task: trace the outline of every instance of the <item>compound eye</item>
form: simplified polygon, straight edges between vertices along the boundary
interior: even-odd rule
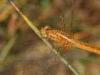
[[[41,34],[45,37],[47,37],[47,33],[46,33],[49,28],[50,30],[50,27],[49,26],[45,26],[45,27],[41,29]]]

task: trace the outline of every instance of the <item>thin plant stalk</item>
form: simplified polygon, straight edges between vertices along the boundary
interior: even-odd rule
[[[11,49],[15,42],[15,39],[17,38],[13,37],[8,41],[8,42],[2,49],[0,55],[0,63],[1,63],[5,60]]]
[[[55,48],[53,48],[53,46],[42,36],[40,31],[36,26],[35,24],[34,24],[22,13],[13,2],[9,0],[11,4],[21,16],[25,21],[30,28],[39,36],[41,40],[43,40],[44,43],[52,50],[54,54],[58,56],[59,58],[65,65],[66,66],[72,71],[74,75],[81,75],[75,70],[77,69],[73,69],[75,68],[71,66],[66,59],[59,54]]]

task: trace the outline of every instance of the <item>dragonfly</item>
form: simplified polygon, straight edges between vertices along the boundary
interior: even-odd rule
[[[71,37],[71,35],[66,33],[66,32],[59,30],[51,28],[50,29],[47,25],[46,27],[41,28],[41,32],[43,37],[48,38],[56,42],[61,44],[62,47],[66,47],[67,48],[71,45],[72,48],[73,46],[81,49],[89,52],[95,53],[100,55],[100,48],[94,47],[90,45],[87,43],[85,43],[81,41],[75,39]],[[10,1],[10,2],[12,5],[24,19],[26,21],[28,21],[28,19],[22,14],[24,13],[21,13],[19,9],[16,7],[14,3]],[[41,36],[39,33],[38,35],[41,37]],[[29,23],[31,22],[27,22]],[[32,24],[28,24],[30,25]],[[72,23],[71,24],[72,26]],[[31,27],[32,27],[33,26],[31,26]],[[37,33],[38,33],[38,32],[37,31]],[[67,34],[67,35],[66,36],[66,34]]]
[[[82,49],[80,50],[84,50],[90,52],[95,53],[100,55],[100,48],[89,45],[91,44],[85,43],[74,38],[72,35],[74,35],[74,33],[71,34],[69,33],[64,32],[64,31],[52,28],[51,28],[48,26],[47,26],[43,28],[42,27],[41,31],[44,36],[45,37],[50,39],[56,42],[62,46],[64,48],[68,49],[70,47],[76,47]],[[73,25],[74,16],[73,18],[74,15],[74,12],[73,7],[72,5],[71,16],[71,20],[70,25],[72,28]],[[70,30],[71,32],[73,31],[71,30]]]

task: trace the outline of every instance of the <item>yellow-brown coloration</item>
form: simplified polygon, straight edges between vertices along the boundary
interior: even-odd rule
[[[64,48],[66,45],[66,49],[69,45],[71,45],[84,50],[98,54],[100,54],[100,48],[94,47],[91,46],[86,43],[81,42],[72,38],[67,34],[67,37],[63,31],[52,29],[48,27],[44,27],[41,31],[44,37],[46,37],[50,39],[55,40],[53,41],[60,43]]]
[[[46,26],[46,27],[41,30],[41,31],[44,36],[44,37],[48,37],[50,39],[55,41],[62,46],[67,49],[70,47],[71,47],[71,43],[67,40],[63,39],[63,37],[58,35],[61,34],[62,34],[68,37],[70,36],[62,31],[57,30],[53,30],[50,28]]]

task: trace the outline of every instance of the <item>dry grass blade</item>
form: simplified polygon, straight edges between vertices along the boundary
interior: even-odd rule
[[[4,62],[5,59],[9,53],[11,49],[15,42],[16,38],[17,37],[12,37],[8,42],[2,49],[2,50],[0,54],[0,66],[2,62]]]
[[[52,45],[44,38],[43,37],[41,34],[40,30],[34,25],[36,24],[34,24],[21,12],[13,2],[9,0],[10,3],[16,10],[21,16],[25,21],[30,28],[39,36],[42,41],[43,39],[43,41],[54,53],[54,55],[55,53],[58,57],[65,65],[66,66],[72,71],[74,75],[79,75],[79,73],[70,65],[66,59],[63,58],[65,57],[63,57],[58,53],[56,49],[54,49]]]

